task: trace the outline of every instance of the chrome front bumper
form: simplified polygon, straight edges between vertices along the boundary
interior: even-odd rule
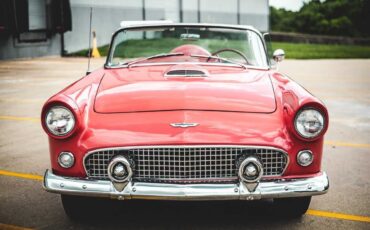
[[[100,180],[93,180],[70,178],[54,175],[50,170],[46,170],[44,178],[44,189],[50,192],[62,194],[99,197],[104,197],[121,200],[128,199],[142,199],[165,200],[253,200],[267,198],[276,198],[291,197],[310,196],[323,194],[327,192],[329,187],[329,183],[328,178],[325,172],[318,176],[309,178],[260,182],[254,192],[249,192],[244,183],[232,184],[177,184],[129,182],[122,191],[118,191],[110,181]]]

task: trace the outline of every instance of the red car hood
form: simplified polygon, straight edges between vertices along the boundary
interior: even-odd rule
[[[96,112],[101,113],[116,113],[158,111],[189,110],[218,111],[248,112],[259,113],[270,113],[276,110],[275,96],[269,76],[266,71],[258,70],[241,70],[240,68],[220,67],[208,67],[202,70],[206,73],[206,77],[196,77],[166,76],[169,67],[157,66],[151,66],[149,67],[138,67],[110,70],[106,70],[105,76],[102,80],[97,93],[94,107]],[[198,70],[203,67],[197,66]]]

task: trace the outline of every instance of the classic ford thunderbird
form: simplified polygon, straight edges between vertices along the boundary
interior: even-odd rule
[[[80,79],[50,98],[41,110],[42,125],[49,138],[51,169],[46,171],[44,178],[44,188],[48,191],[60,194],[65,211],[72,218],[78,217],[87,208],[84,196],[110,198],[120,200],[135,199],[182,200],[246,200],[271,199],[281,213],[297,216],[304,214],[309,206],[312,196],[327,193],[329,186],[327,175],[321,169],[324,135],[328,127],[328,112],[323,103],[291,79],[277,71],[276,65],[284,58],[284,50],[277,50],[269,57],[270,50],[266,37],[251,26],[207,24],[189,24],[165,22],[122,22],[120,28],[113,35],[105,65]]]

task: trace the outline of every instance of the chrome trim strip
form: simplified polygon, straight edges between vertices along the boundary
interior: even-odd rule
[[[161,22],[163,23],[143,24],[133,24],[122,27],[116,30],[124,29],[143,28],[152,27],[171,26],[180,26],[199,27],[212,27],[219,28],[217,27],[223,28],[247,30],[251,30],[255,32],[260,33],[259,31],[252,26],[248,25],[237,25],[213,23],[169,23],[165,21]]]
[[[169,65],[177,65],[188,64],[195,65],[214,66],[221,66],[234,67],[238,67],[240,68],[241,66],[237,64],[221,63],[212,63],[194,62],[154,62],[150,63],[146,63],[138,64],[140,63],[130,65],[129,68],[136,67],[154,66]],[[247,65],[242,65],[244,66],[248,69],[265,70],[269,70],[269,68],[267,67],[263,67]],[[112,69],[124,68],[128,68],[128,65],[118,65],[116,66],[107,66],[107,68]],[[170,77],[174,77],[174,74],[173,76]],[[171,76],[166,76],[169,77]],[[203,77],[205,76],[200,76]]]
[[[174,184],[152,183],[145,183],[139,182],[135,183],[129,182],[125,188],[121,191],[116,190],[112,182],[103,180],[91,180],[58,176],[54,174],[49,170],[45,171],[43,187],[46,191],[61,194],[77,195],[82,196],[104,197],[121,200],[128,199],[144,199],[167,200],[251,200],[269,198],[298,197],[305,196],[311,196],[323,194],[327,192],[329,188],[329,181],[325,172],[317,176],[308,178],[276,180],[272,181],[260,182],[253,192],[249,192],[244,183],[232,184]]]
[[[135,146],[119,147],[103,148],[97,149],[87,152],[83,158],[83,165],[86,175],[87,173],[87,169],[85,163],[86,158],[91,154],[95,153],[95,152],[111,150],[122,150],[137,149],[141,149],[162,148],[214,148],[218,147],[223,148],[235,148],[256,149],[265,149],[279,151],[283,153],[286,157],[287,158],[287,162],[285,167],[280,175],[270,176],[265,176],[267,177],[262,176],[262,178],[266,179],[279,177],[283,175],[284,175],[285,172],[290,162],[290,158],[288,153],[285,151],[281,149],[269,146],[253,146],[247,145],[249,146],[239,145],[157,145],[153,146]]]
[[[180,75],[182,74],[175,75],[171,75],[170,73],[170,75],[166,73],[164,76],[164,77],[169,78],[188,78],[186,77],[191,78],[204,78],[209,76],[205,74],[186,74]]]
[[[181,123],[170,123],[170,126],[178,128],[182,128],[195,127],[199,125],[199,123],[189,123],[183,122]]]
[[[182,179],[175,178],[157,179],[159,178],[148,179],[141,179],[143,180],[142,182],[154,183],[153,180],[156,182],[157,183],[171,183],[172,181],[178,184],[185,183],[187,184],[198,183],[198,184],[202,182],[205,183],[206,180],[209,183],[229,183],[237,181],[239,179],[236,175],[235,177],[226,177],[228,178],[223,177],[205,178],[190,178],[192,179],[185,178],[187,179],[180,178]]]

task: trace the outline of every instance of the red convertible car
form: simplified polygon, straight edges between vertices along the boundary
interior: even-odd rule
[[[329,186],[327,175],[321,169],[324,135],[328,127],[328,112],[323,103],[291,79],[277,71],[269,57],[268,43],[262,34],[252,27],[214,24],[190,24],[163,22],[125,23],[114,33],[104,68],[93,71],[50,98],[42,109],[42,125],[49,138],[51,169],[46,171],[44,178],[44,188],[48,191],[61,194],[62,202],[67,215],[73,218],[77,217],[87,209],[84,196],[109,198],[121,200],[132,199],[184,200],[248,200],[271,199],[281,213],[298,216],[304,214],[308,208],[312,196],[327,193]],[[271,57],[278,63],[284,58],[284,51],[276,50]]]

